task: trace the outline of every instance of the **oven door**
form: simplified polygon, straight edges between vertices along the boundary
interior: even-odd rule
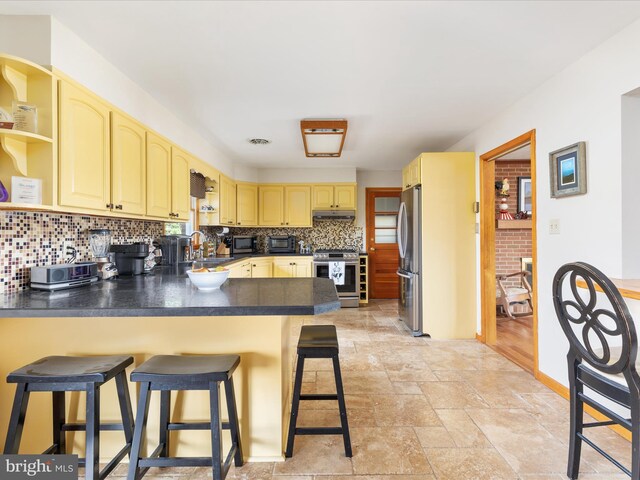
[[[339,297],[359,297],[359,285],[357,279],[357,263],[345,262],[345,276],[344,285],[335,285]],[[330,278],[329,274],[330,262],[314,262],[314,269],[315,277],[324,278]]]

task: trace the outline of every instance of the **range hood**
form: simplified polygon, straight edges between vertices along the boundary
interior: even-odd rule
[[[329,220],[350,222],[355,219],[356,214],[355,210],[317,210],[313,212],[313,220]]]

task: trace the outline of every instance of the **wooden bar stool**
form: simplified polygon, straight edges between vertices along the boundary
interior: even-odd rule
[[[232,374],[241,361],[239,355],[186,356],[160,355],[153,357],[134,370],[131,375],[131,381],[140,382],[140,391],[128,478],[134,480],[141,479],[151,467],[212,466],[214,480],[222,480],[226,477],[232,458],[237,467],[242,466],[243,460],[235,395]],[[211,422],[170,423],[171,395],[172,390],[209,390]],[[212,457],[170,457],[170,430],[211,430],[212,446]],[[145,432],[149,407],[150,393],[153,389],[161,391],[159,445],[148,458],[140,458],[140,451]],[[229,422],[222,422],[220,414],[220,382],[224,383]],[[222,429],[230,429],[232,445],[225,460],[223,462],[222,439]]]
[[[343,435],[345,453],[346,457],[352,457],[352,452],[343,387],[338,355],[339,351],[336,329],[334,325],[302,326],[297,349],[298,359],[297,363],[292,405],[287,445],[285,455],[288,458],[292,457],[295,435]],[[341,427],[322,427],[296,428],[300,400],[338,400],[341,423]],[[332,358],[336,387],[336,394],[301,394],[303,372],[304,368],[304,362],[306,358]]]
[[[53,414],[53,445],[42,454],[66,454],[65,431],[86,431],[85,459],[79,459],[79,466],[85,466],[87,480],[98,480],[106,477],[130,451],[133,437],[133,417],[125,369],[134,362],[132,356],[101,356],[87,357],[49,356],[9,373],[7,383],[17,383],[16,391],[3,454],[18,454],[25,420],[30,392],[52,392]],[[100,386],[114,377],[115,378],[122,419],[122,423],[100,424]],[[99,433],[105,430],[123,430],[126,444],[101,472],[99,469]],[[65,395],[67,391],[86,391],[86,423],[67,423],[65,412]]]

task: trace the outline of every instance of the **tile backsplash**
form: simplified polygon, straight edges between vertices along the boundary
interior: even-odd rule
[[[29,267],[64,263],[62,248],[65,241],[72,242],[76,249],[78,261],[91,260],[87,230],[101,228],[110,229],[113,244],[136,242],[149,242],[163,233],[163,223],[161,222],[51,213],[30,212],[0,211],[0,293],[14,293],[28,287],[30,280]]]
[[[257,227],[238,228],[230,227],[230,234],[235,235],[256,235],[258,240],[258,251],[266,253],[266,237],[272,235],[296,235],[297,241],[302,240],[307,244],[311,245],[313,250],[320,249],[339,249],[354,248],[361,252],[363,245],[363,229],[353,223],[329,220],[323,221],[314,221],[313,228],[255,228]],[[201,229],[207,233],[213,232],[208,226]]]

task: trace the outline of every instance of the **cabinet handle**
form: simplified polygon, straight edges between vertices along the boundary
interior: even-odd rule
[[[281,225],[284,225],[284,223],[281,223]]]
[[[336,208],[339,208],[339,205],[335,205]]]
[[[106,204],[106,208],[112,209],[114,206],[115,205],[111,203],[107,203],[109,204]]]
[[[239,222],[237,222],[237,225],[241,225],[241,223]]]
[[[121,205],[117,205],[116,204],[115,209],[122,210],[123,208],[123,206]]]
[[[286,225],[289,225],[289,222],[286,222]]]
[[[256,264],[252,264],[253,268],[254,267],[258,266]]]

